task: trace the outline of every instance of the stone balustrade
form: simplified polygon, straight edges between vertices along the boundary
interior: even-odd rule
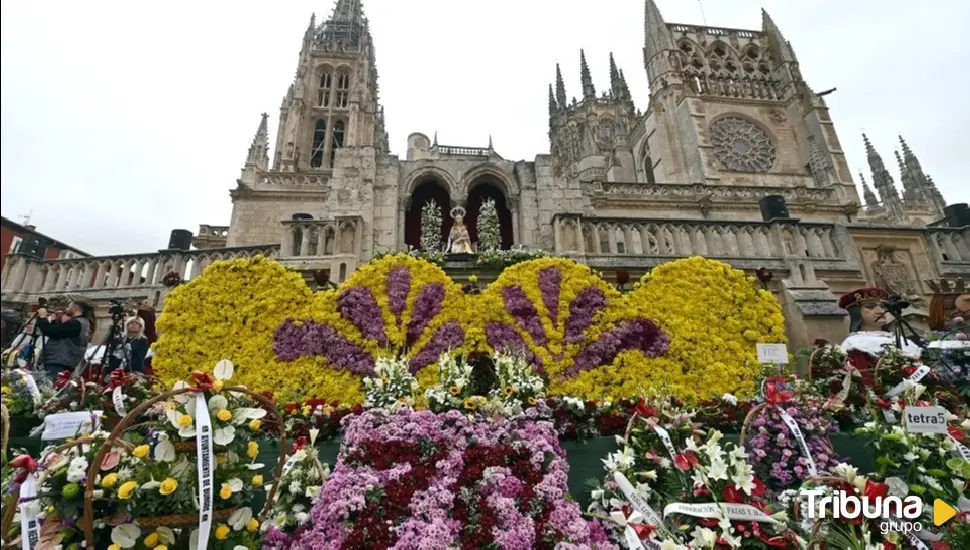
[[[970,228],[966,227],[960,228],[934,227],[925,229],[925,236],[941,268],[941,275],[970,276]]]
[[[284,222],[280,258],[281,262],[288,267],[302,271],[329,269],[335,282],[342,282],[357,266],[359,262],[363,232],[363,219],[358,216],[337,217],[333,220],[297,220]]]
[[[153,253],[69,259],[42,260],[22,254],[10,254],[4,267],[1,286],[3,302],[34,302],[37,297],[69,293],[80,293],[94,300],[117,298],[152,298],[157,300],[164,292],[163,278],[172,271],[186,282],[199,275],[207,266],[216,261],[250,257],[260,254],[275,258],[279,248],[275,246],[259,246],[185,251],[177,250],[166,250]]]

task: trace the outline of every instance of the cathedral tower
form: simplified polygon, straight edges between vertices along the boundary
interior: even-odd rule
[[[666,183],[782,187],[830,187],[832,214],[860,201],[827,108],[821,96],[813,92],[802,77],[794,50],[767,12],[762,12],[762,30],[754,31],[666,23],[654,0],[645,0],[643,59],[650,87],[650,103],[646,121],[634,136],[632,145],[639,166],[649,159],[655,180]]]

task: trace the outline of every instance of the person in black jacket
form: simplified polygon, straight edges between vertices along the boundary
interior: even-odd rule
[[[88,344],[95,329],[94,306],[84,297],[73,295],[58,324],[46,308],[40,307],[37,312],[37,328],[43,336],[48,337],[42,353],[41,361],[47,374],[53,380],[63,371],[72,372],[83,359]]]
[[[129,367],[132,372],[144,373],[146,357],[149,347],[149,342],[145,334],[145,321],[141,318],[136,316],[126,319],[126,337],[125,344]]]

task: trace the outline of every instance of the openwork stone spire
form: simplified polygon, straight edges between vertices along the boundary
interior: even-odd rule
[[[580,62],[581,80],[583,92],[583,99],[595,99],[596,95],[595,89],[589,68],[585,56],[584,50],[580,49]]]
[[[268,152],[269,148],[268,133],[268,114],[264,112],[261,116],[261,121],[254,136],[253,140],[248,152],[246,166],[255,166],[260,169],[264,170],[268,169],[269,159]]]
[[[863,197],[867,208],[875,208],[879,206],[879,199],[869,186],[863,174],[860,171],[859,175],[863,191]]]
[[[557,104],[556,100],[554,96],[553,87],[550,83],[548,91],[548,107],[550,116],[555,114],[557,110]]]
[[[901,221],[905,219],[905,215],[901,201],[892,177],[886,168],[881,157],[872,145],[867,136],[863,133],[863,138],[866,149],[868,162],[872,176],[875,189],[879,194],[886,209],[889,215],[890,220],[895,221]]]
[[[559,106],[564,107],[567,105],[567,99],[564,82],[559,64],[557,62],[556,67],[556,82],[555,86],[556,100]]]

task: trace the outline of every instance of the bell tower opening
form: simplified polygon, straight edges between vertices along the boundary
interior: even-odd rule
[[[449,213],[451,208],[451,200],[445,184],[434,178],[428,178],[421,182],[413,191],[410,198],[410,203],[405,216],[405,243],[409,248],[421,249],[421,225],[422,211],[426,203],[433,202],[437,204],[441,215],[441,242],[443,246],[453,223]]]

